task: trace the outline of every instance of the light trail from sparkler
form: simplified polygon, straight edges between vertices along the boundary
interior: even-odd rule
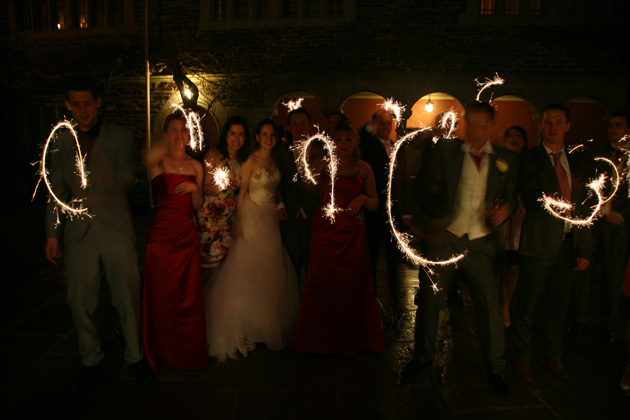
[[[402,114],[405,110],[406,107],[402,105],[398,102],[394,101],[393,98],[389,98],[384,103],[380,104],[381,108],[388,112],[392,113],[397,122],[401,122]]]
[[[299,98],[294,101],[295,100],[290,100],[287,102],[282,102],[282,104],[286,107],[289,112],[291,112],[296,109],[298,109],[302,107],[302,103],[304,100],[304,98]]]
[[[57,225],[60,222],[58,209],[71,218],[75,216],[88,217],[92,217],[87,208],[79,206],[78,209],[63,201],[55,194],[48,178],[48,171],[46,165],[46,159],[51,143],[56,136],[57,131],[61,128],[67,128],[71,133],[74,138],[77,149],[76,158],[77,175],[82,179],[80,184],[82,189],[86,189],[88,184],[87,173],[85,169],[84,160],[80,147],[77,134],[72,124],[67,121],[62,121],[53,127],[53,128],[43,147],[41,158],[39,162],[40,168],[40,177],[36,185],[32,198],[33,200],[42,179],[48,190],[51,199],[55,201],[55,210],[57,213]],[[71,203],[80,203],[82,200],[75,199]]]
[[[605,174],[601,174],[598,178],[589,182],[586,186],[597,196],[598,202],[594,207],[593,205],[594,210],[589,217],[581,219],[576,219],[564,216],[557,211],[564,212],[571,211],[574,206],[572,204],[562,200],[558,200],[548,196],[544,192],[542,197],[539,200],[547,211],[555,217],[576,226],[590,226],[598,214],[604,202],[602,194],[602,191],[606,177]]]
[[[612,167],[614,176],[614,181],[612,181],[613,188],[613,192],[602,202],[602,205],[606,203],[614,197],[618,190],[620,183],[620,177],[619,172],[615,164],[609,159],[602,157],[596,157],[595,160],[598,161],[603,161],[607,163]]]
[[[456,129],[456,125],[458,118],[456,112],[452,109],[447,112],[445,112],[440,121],[439,127],[444,130],[448,129],[447,135],[445,137],[446,139],[450,139],[454,138],[454,133]]]
[[[404,144],[423,132],[431,129],[429,128],[423,128],[407,134],[396,142],[390,157],[389,170],[389,174],[387,186],[387,197],[386,204],[388,219],[391,231],[396,239],[399,248],[408,259],[417,266],[421,266],[427,273],[432,285],[432,289],[436,292],[440,289],[435,281],[434,282],[430,274],[435,274],[430,266],[435,265],[445,266],[456,263],[466,256],[464,253],[455,255],[446,260],[429,260],[414,252],[410,245],[410,235],[401,232],[396,229],[393,215],[392,214],[392,187],[394,172],[396,165],[396,158],[399,150]]]
[[[503,84],[505,80],[500,77],[499,76],[497,72],[494,79],[488,79],[487,77],[485,82],[479,82],[478,78],[474,80],[480,88],[477,95],[476,100],[476,101],[480,102],[481,93],[485,90],[491,86],[496,85],[501,85]]]
[[[224,166],[217,166],[212,172],[213,180],[216,187],[221,191],[222,191],[228,188],[230,184],[229,170]]]
[[[335,145],[332,139],[325,134],[319,132],[305,140],[297,141],[290,149],[297,150],[298,154],[297,163],[299,172],[304,174],[305,179],[317,186],[317,181],[312,173],[308,160],[308,153],[311,146],[314,141],[321,141],[328,152],[328,157],[324,157],[328,162],[328,171],[331,184],[330,197],[330,201],[324,209],[325,216],[332,222],[335,220],[335,214],[342,210],[335,205],[335,198],[334,194],[335,188],[335,182],[338,165],[338,161],[335,154]],[[297,174],[295,174],[294,182],[297,178]]]
[[[198,114],[192,110],[187,112],[184,108],[177,104],[171,105],[179,110],[180,110],[185,117],[186,121],[186,125],[188,129],[189,133],[189,144],[191,149],[195,150],[202,151],[203,147],[203,142],[204,138]]]

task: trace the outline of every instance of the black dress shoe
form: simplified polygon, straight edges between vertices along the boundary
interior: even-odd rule
[[[495,393],[501,396],[505,396],[508,395],[509,389],[506,381],[502,373],[489,373],[489,380],[491,387]]]
[[[580,334],[583,328],[584,323],[578,322],[573,322],[568,328],[567,326],[567,331],[569,335],[576,336]]]
[[[151,383],[155,378],[155,373],[145,358],[135,363],[128,365],[134,374],[138,382],[145,385]]]
[[[416,375],[422,371],[426,367],[430,365],[430,363],[425,361],[425,362],[420,361],[418,358],[414,357],[408,362],[401,372],[401,378],[408,378],[412,376]]]
[[[612,331],[606,329],[602,329],[599,334],[600,338],[601,341],[606,342],[612,343],[615,342],[616,338]]]
[[[88,366],[81,364],[78,370],[71,376],[70,381],[70,387],[72,390],[76,390],[89,387],[93,383],[96,373],[101,370],[104,365],[104,358],[96,365],[92,366]]]

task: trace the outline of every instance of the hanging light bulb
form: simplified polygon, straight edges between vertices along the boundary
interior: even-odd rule
[[[424,107],[426,112],[432,112],[434,108],[434,105],[431,100],[429,95],[429,98],[427,102]]]

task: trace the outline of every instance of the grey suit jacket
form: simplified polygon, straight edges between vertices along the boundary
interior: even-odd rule
[[[564,237],[564,222],[547,212],[539,201],[544,192],[548,195],[560,194],[560,186],[555,170],[543,145],[542,144],[521,154],[520,169],[520,184],[519,189],[526,212],[522,229],[519,248],[519,253],[530,257],[547,258],[553,258],[560,250]],[[575,217],[582,217],[590,212],[590,202],[583,203],[587,195],[586,185],[589,175],[589,160],[587,155],[583,153],[568,154],[568,159],[571,172],[571,197],[575,208],[572,214]],[[573,241],[576,258],[591,259],[591,229],[574,227],[573,232]]]
[[[104,240],[115,240],[122,237],[134,238],[133,226],[126,193],[132,177],[132,148],[133,138],[131,130],[103,121],[99,134],[94,142],[89,160],[86,166],[88,173],[88,186],[85,190],[81,188],[76,166],[76,144],[73,136],[68,132],[62,132],[55,141],[51,153],[48,167],[50,183],[55,194],[62,200],[66,202],[77,199],[82,200],[82,206],[87,207],[89,212],[94,217],[65,217],[60,214],[60,222],[58,225],[54,202],[50,199],[46,211],[46,232],[48,237],[61,237],[62,226],[65,225],[64,236],[66,245],[79,243],[89,230],[93,230]]]

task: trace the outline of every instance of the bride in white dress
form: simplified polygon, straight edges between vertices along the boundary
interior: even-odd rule
[[[265,343],[270,350],[283,350],[290,342],[290,334],[295,323],[299,308],[299,298],[296,275],[281,239],[276,208],[276,190],[280,180],[280,174],[273,159],[272,150],[276,143],[276,128],[271,120],[265,119],[257,125],[255,137],[260,146],[241,167],[241,190],[236,209],[237,214],[235,240],[226,259],[206,287],[207,336],[209,355],[223,362],[228,358],[237,359],[239,351],[244,357],[255,348],[255,343]]]

